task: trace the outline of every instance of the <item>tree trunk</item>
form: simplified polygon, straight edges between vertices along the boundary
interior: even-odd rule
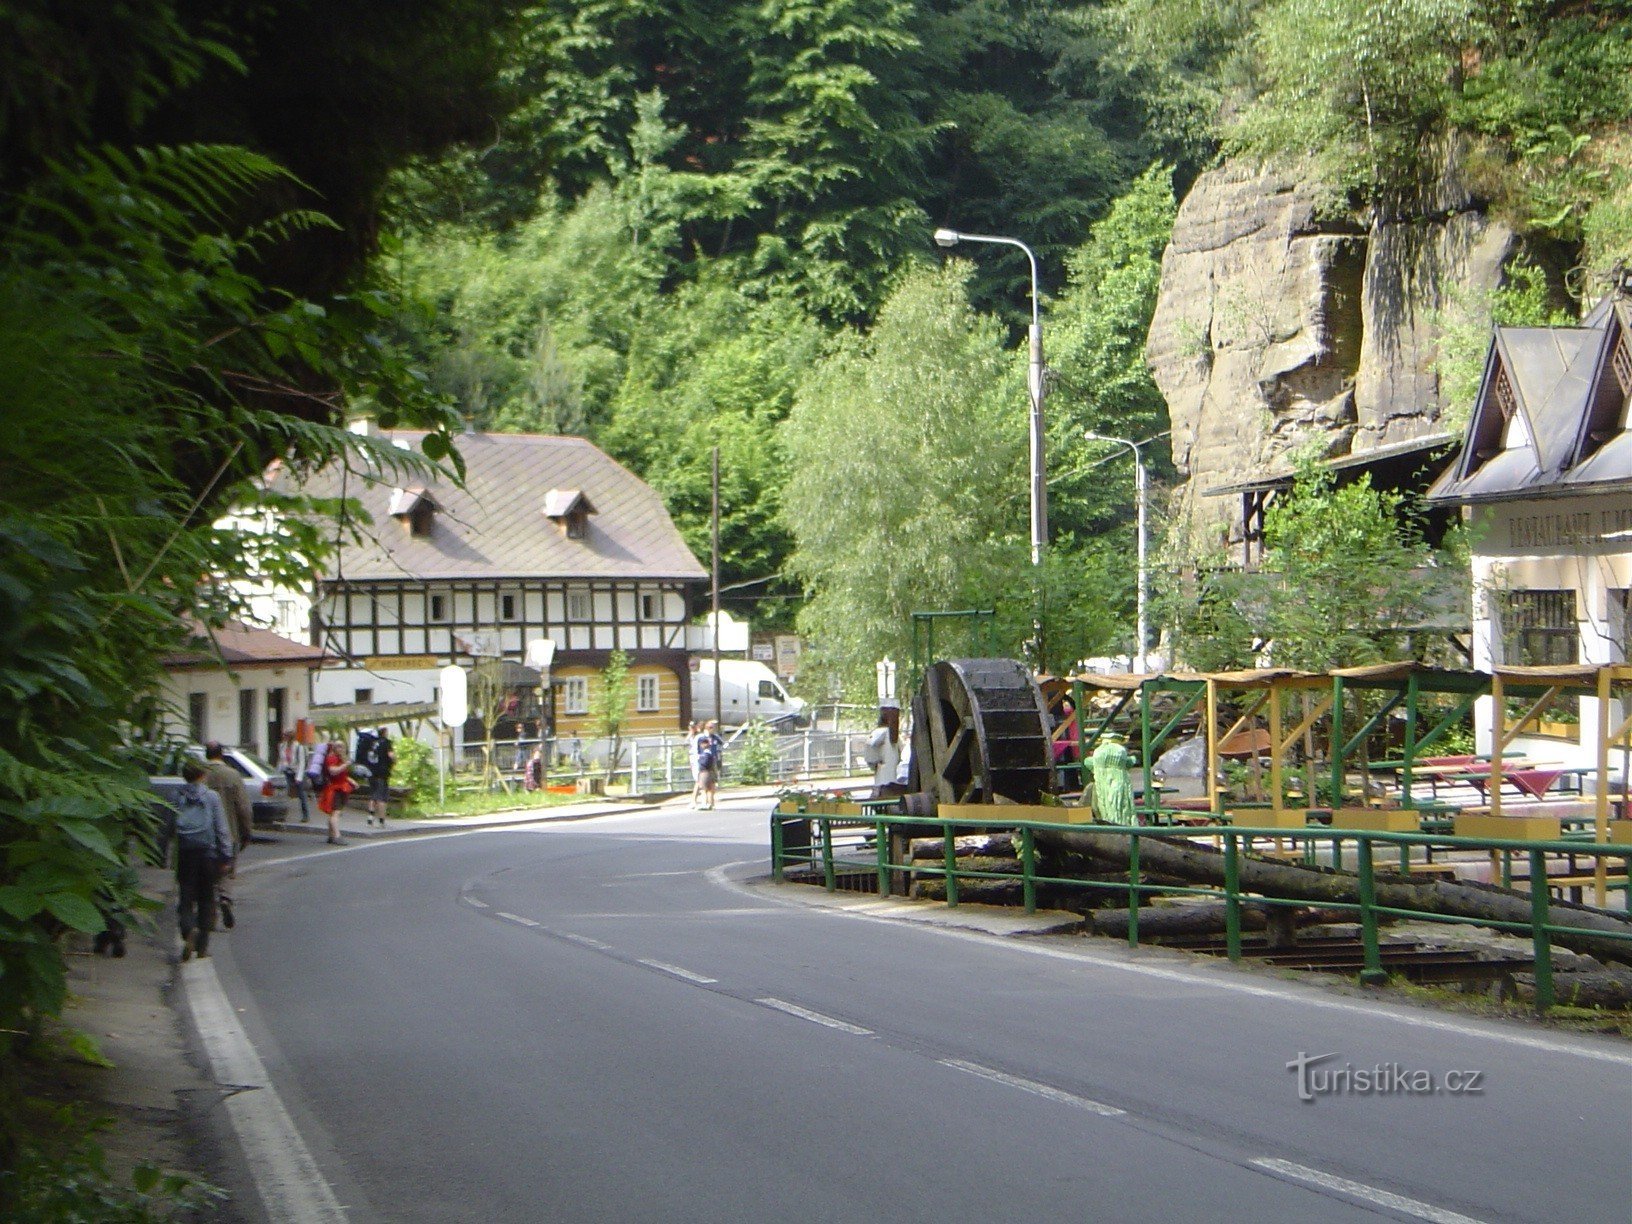
[[[1015,852],[1012,834],[990,835],[967,835],[954,837],[954,853],[959,858],[970,856],[997,857],[1015,857]],[[910,856],[911,860],[944,860],[945,845],[943,838],[924,838],[911,841]]]
[[[1475,883],[1413,880],[1394,873],[1375,872],[1376,904],[1383,907],[1529,926],[1531,919],[1530,894]],[[1325,904],[1358,902],[1358,879],[1351,873],[1255,859],[1242,854],[1238,859],[1241,891],[1271,897]],[[1140,838],[1140,867],[1204,884],[1223,886],[1225,857],[1220,851],[1185,840],[1147,836]],[[1037,829],[1036,844],[1052,853],[1081,855],[1127,870],[1129,838],[1118,835],[1077,831]],[[1632,923],[1589,907],[1554,900],[1551,905],[1556,923],[1598,932],[1632,934]],[[1632,964],[1632,942],[1586,934],[1553,934],[1556,944],[1605,960]]]
[[[1632,974],[1624,970],[1610,968],[1577,972],[1554,972],[1553,984],[1556,1003],[1561,1005],[1592,1009],[1626,1010],[1632,1007]],[[1516,974],[1515,980],[1534,990],[1534,977],[1530,974]]]
[[[1225,927],[1225,906],[1223,902],[1144,907],[1139,910],[1139,932],[1141,938],[1182,938],[1223,934]],[[1269,929],[1280,919],[1288,928],[1352,921],[1352,915],[1336,911],[1320,909],[1291,910],[1246,902],[1241,909],[1241,929],[1255,931]],[[1127,938],[1130,913],[1126,908],[1093,911],[1088,917],[1090,928],[1095,935]]]

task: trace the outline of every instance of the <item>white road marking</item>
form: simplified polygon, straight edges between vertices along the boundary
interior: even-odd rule
[[[581,945],[595,949],[605,951],[611,950],[611,945],[587,936],[571,933],[562,933],[562,938]]]
[[[776,998],[761,998],[757,1003],[805,1020],[858,1036],[873,1036],[872,1031]]]
[[[1124,1116],[1125,1110],[1086,1098],[1034,1081],[1011,1075],[978,1064],[956,1059],[941,1059],[941,1065],[1063,1104],[1086,1110],[1105,1117]]]
[[[501,911],[494,911],[498,917],[529,927],[539,927],[541,924],[533,920],[507,912]]]
[[[678,966],[655,960],[641,959],[637,963],[700,985],[716,984],[718,979],[704,976]]]
[[[1306,1007],[1391,1021],[1410,1027],[1493,1041],[1543,1052],[1632,1067],[1632,1054],[1595,1044],[1572,1045],[1565,1042],[1398,1010],[1381,1003],[1356,1003],[1315,994],[1318,986],[1276,988],[1223,976],[1235,972],[1225,967],[1184,969],[1120,960],[1108,955],[1050,947],[1031,941],[921,922],[911,924],[913,930],[933,936],[981,943],[1021,954],[1064,961],[1207,989],[1298,1004]],[[900,920],[883,912],[858,912],[852,906],[815,903],[790,896],[771,896],[730,879],[727,870],[743,867],[765,868],[765,860],[743,860],[721,865],[704,873],[711,883],[730,891],[777,905],[863,921],[899,924]],[[884,909],[881,902],[868,903],[875,911]]]
[[[472,897],[464,898],[468,904],[479,909],[487,909],[491,907],[488,904],[482,901]]]
[[[181,973],[192,1015],[207,1055],[214,1080],[222,1086],[248,1088],[227,1094],[222,1103],[238,1140],[267,1217],[276,1224],[342,1224],[348,1217],[308,1149],[220,986],[210,959],[184,963]]]
[[[1479,1220],[1456,1212],[1287,1161],[1270,1158],[1260,1158],[1250,1161],[1254,1166],[1291,1179],[1348,1196],[1434,1224],[1483,1224]]]

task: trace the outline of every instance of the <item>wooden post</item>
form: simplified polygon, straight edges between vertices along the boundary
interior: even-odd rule
[[[1596,680],[1596,693],[1598,705],[1597,744],[1596,760],[1597,780],[1595,800],[1595,841],[1600,844],[1607,842],[1609,805],[1608,782],[1610,740],[1612,735],[1610,701],[1611,688],[1610,670],[1607,666],[1598,669]],[[1596,907],[1605,908],[1607,900],[1607,861],[1602,854],[1595,856],[1594,885]],[[1627,906],[1632,906],[1632,892],[1627,895]]]
[[[1502,760],[1505,731],[1505,695],[1503,678],[1498,670],[1492,673],[1491,690],[1494,708],[1493,723],[1492,753],[1489,775],[1489,810],[1493,817],[1501,817]]]

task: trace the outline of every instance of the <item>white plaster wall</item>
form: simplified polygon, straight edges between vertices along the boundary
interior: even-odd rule
[[[1585,664],[1622,663],[1620,606],[1611,592],[1632,588],[1632,539],[1605,538],[1632,529],[1632,498],[1631,494],[1506,503],[1476,508],[1472,518],[1474,542],[1472,560],[1474,595],[1473,642],[1474,667],[1484,671],[1502,663],[1494,605],[1500,591],[1567,590],[1575,592],[1580,661]],[[1579,744],[1549,738],[1519,737],[1511,747],[1538,759],[1561,760],[1570,765],[1593,765],[1600,724],[1597,699],[1586,697],[1576,699],[1582,730]],[[1475,703],[1477,750],[1487,754],[1493,747],[1494,705],[1487,696]],[[1619,723],[1621,702],[1610,702],[1610,717]]]
[[[279,688],[286,690],[284,725],[292,729],[298,719],[311,716],[310,669],[303,667],[274,668],[247,668],[232,674],[218,668],[169,671],[160,689],[166,706],[164,718],[166,734],[182,740],[190,735],[188,720],[189,694],[201,691],[208,699],[203,739],[215,739],[230,745],[236,745],[264,758],[268,756],[269,745],[265,742],[268,693]],[[256,692],[256,723],[253,743],[240,743],[239,692],[246,689]]]

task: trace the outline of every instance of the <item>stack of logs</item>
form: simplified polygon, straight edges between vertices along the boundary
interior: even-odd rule
[[[1105,888],[1038,883],[1038,907],[1082,913],[1092,934],[1127,936],[1128,838],[1121,835],[1041,828],[1034,834],[1038,876],[1095,882]],[[1299,926],[1354,920],[1354,912],[1328,908],[1359,903],[1358,877],[1352,873],[1242,855],[1239,859],[1240,889],[1263,897],[1309,903],[1296,908],[1243,904],[1243,929],[1267,929],[1272,947],[1291,943]],[[1528,926],[1532,914],[1530,893],[1471,882],[1417,878],[1378,869],[1375,874],[1376,903],[1381,907]],[[1023,898],[1017,834],[959,836],[954,839],[960,901],[1017,906]],[[1186,838],[1145,836],[1140,839],[1140,882],[1147,885],[1224,886],[1224,855],[1209,844]],[[1553,923],[1577,930],[1553,935],[1554,943],[1599,961],[1632,967],[1632,942],[1606,937],[1616,933],[1632,934],[1632,920],[1588,906],[1553,901]],[[1140,936],[1151,938],[1201,936],[1224,931],[1225,906],[1222,901],[1140,907]],[[1632,1006],[1632,970],[1588,968],[1577,982],[1569,972],[1555,977],[1559,1000],[1610,1006]],[[944,840],[935,838],[910,841],[910,896],[944,900]],[[962,872],[980,872],[996,878],[962,878]]]

